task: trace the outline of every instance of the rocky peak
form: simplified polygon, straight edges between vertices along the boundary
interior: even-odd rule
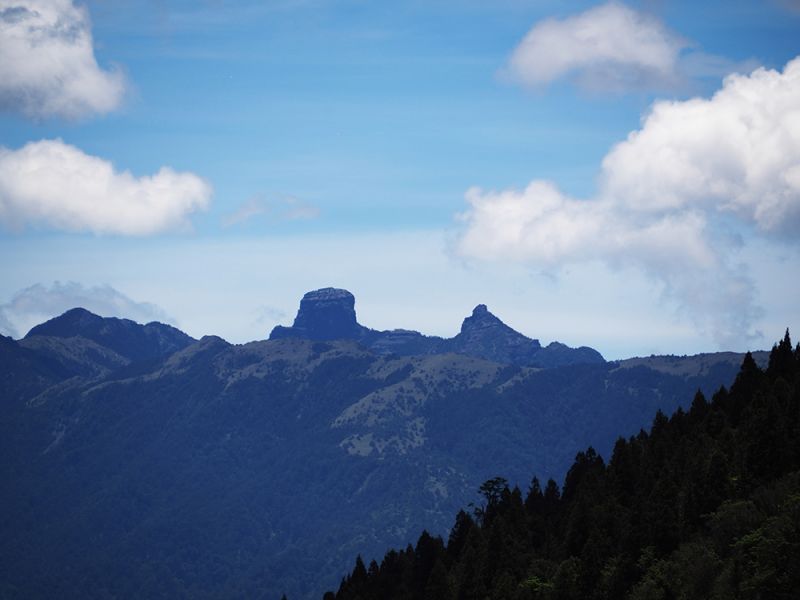
[[[559,344],[542,348],[539,340],[529,338],[511,328],[490,312],[485,304],[478,304],[463,322],[460,333],[453,338],[447,339],[423,335],[418,332],[402,330],[380,331],[370,329],[359,324],[356,317],[354,296],[347,290],[328,287],[309,292],[303,296],[292,327],[278,326],[272,330],[269,339],[298,338],[316,340],[330,340],[343,339],[354,340],[378,353],[404,355],[427,355],[451,352],[485,359],[504,364],[525,365],[547,367],[586,362],[604,362],[598,352],[588,348],[573,349]]]
[[[490,328],[504,328],[513,331],[510,327],[506,326],[502,321],[489,311],[485,304],[479,304],[473,310],[471,316],[464,319],[461,329],[461,334],[467,334],[475,330]]]
[[[353,294],[346,290],[328,287],[306,293],[301,300],[298,312],[292,327],[274,327],[269,339],[277,339],[289,337],[299,337],[320,340],[347,339],[357,339],[362,336],[364,328],[358,324],[354,307],[355,301]]]
[[[458,352],[500,362],[516,364],[526,364],[541,347],[538,341],[528,338],[510,327],[489,311],[485,304],[479,304],[473,310],[471,316],[465,318],[462,324],[461,331],[451,342],[453,349]]]

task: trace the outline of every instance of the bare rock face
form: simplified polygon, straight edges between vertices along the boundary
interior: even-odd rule
[[[278,339],[294,337],[317,340],[352,339],[359,339],[364,333],[365,328],[357,323],[355,309],[355,298],[348,290],[333,288],[324,288],[306,293],[301,300],[298,312],[292,327],[276,326],[272,332],[269,339]]]

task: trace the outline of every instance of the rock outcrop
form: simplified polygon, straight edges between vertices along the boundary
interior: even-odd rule
[[[529,338],[511,328],[490,312],[485,304],[479,304],[464,321],[459,334],[449,339],[425,335],[416,331],[399,329],[386,331],[373,330],[358,323],[355,310],[355,298],[349,291],[335,288],[325,288],[305,293],[292,327],[276,326],[270,334],[270,339],[298,338],[316,340],[328,340],[343,339],[354,340],[380,354],[392,354],[404,356],[420,356],[436,354],[455,353],[490,360],[496,363],[545,368],[572,364],[605,362],[599,352],[587,347],[574,349],[556,341],[543,348],[538,340]]]
[[[328,287],[306,293],[301,300],[298,312],[292,326],[288,327],[279,326],[273,329],[269,339],[300,338],[318,340],[351,339],[359,339],[364,335],[366,328],[358,324],[355,311],[355,297],[347,290]]]
[[[511,328],[489,311],[486,305],[480,303],[473,311],[471,316],[466,318],[463,322],[460,333],[449,341],[451,351],[487,359],[504,364],[533,364],[535,355],[542,349],[539,341],[527,337]]]

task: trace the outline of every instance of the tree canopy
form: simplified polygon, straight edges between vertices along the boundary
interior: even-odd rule
[[[720,388],[709,401],[698,391],[688,411],[680,409],[670,416],[657,412],[650,430],[617,442],[608,464],[591,448],[578,453],[560,489],[552,479],[543,487],[535,476],[525,494],[499,476],[486,481],[479,490],[485,501],[471,512],[459,511],[447,542],[423,532],[416,546],[387,553],[382,562],[365,570],[360,558],[337,592],[328,592],[325,600],[425,600],[429,598],[452,600],[526,600],[611,599],[652,600],[679,598],[744,599],[793,598],[800,588],[800,433],[800,344],[793,349],[789,332],[773,347],[767,368],[762,371],[748,353],[731,388]]]

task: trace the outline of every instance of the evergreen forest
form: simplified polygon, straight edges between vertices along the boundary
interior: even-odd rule
[[[670,416],[658,411],[649,432],[617,440],[608,463],[592,447],[578,453],[560,488],[552,479],[542,483],[535,476],[526,492],[497,476],[480,486],[481,503],[459,512],[447,540],[423,532],[415,546],[389,551],[381,561],[365,565],[360,556],[337,590],[325,593],[323,600],[550,600],[795,599],[800,591],[800,343],[793,349],[788,330],[784,338],[772,348],[767,368],[761,369],[748,353],[730,390],[722,386],[709,400],[699,391],[687,411],[680,408]]]

